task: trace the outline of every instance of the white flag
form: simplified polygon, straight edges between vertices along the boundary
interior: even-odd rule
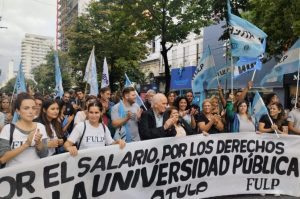
[[[106,59],[106,56],[104,59],[103,68],[102,77],[101,88],[108,87],[109,85],[109,76],[108,67]]]
[[[96,64],[94,50],[94,46],[93,48],[88,61],[85,72],[84,81],[86,81],[90,86],[90,95],[98,96],[98,86],[97,75]]]

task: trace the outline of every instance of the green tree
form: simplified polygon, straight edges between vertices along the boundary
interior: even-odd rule
[[[140,71],[139,66],[140,61],[145,58],[147,50],[144,44],[146,42],[146,38],[143,33],[138,33],[138,29],[135,23],[136,19],[131,15],[124,11],[123,7],[113,1],[93,1],[87,9],[88,13],[78,18],[78,19],[74,25],[67,33],[69,48],[69,53],[72,59],[72,62],[75,68],[74,72],[84,74],[86,64],[93,46],[95,46],[95,53],[97,65],[98,80],[101,82],[103,61],[106,56],[110,73],[110,83],[115,90],[115,84],[122,85],[124,81],[124,74],[126,71],[133,81],[143,82],[144,76]],[[82,76],[78,76],[77,81],[82,83],[83,75]],[[135,71],[132,73],[129,71]]]
[[[11,93],[15,92],[16,94],[16,90],[14,90],[15,83],[16,81],[16,77],[15,77],[11,79],[6,83],[6,85],[5,86],[1,88],[1,92],[8,93],[6,94]],[[36,85],[33,80],[29,79],[25,79],[26,87],[27,89],[27,85],[30,85],[31,88],[35,88]]]
[[[171,1],[165,0],[129,0],[120,2],[127,2],[123,4],[125,8],[127,8],[128,15],[133,15],[140,30],[145,32],[149,40],[151,40],[156,36],[160,36],[161,42],[161,53],[164,63],[166,87],[164,92],[168,92],[170,87],[170,67],[168,61],[168,52],[172,47],[172,43],[181,42],[187,37],[190,32],[200,33],[200,28],[211,23],[212,4],[212,0],[175,0]]]
[[[278,0],[274,1],[270,0],[250,0],[250,11],[244,15],[246,17],[252,22],[259,27],[268,34],[267,43],[267,52],[272,56],[281,55],[283,51],[286,51],[299,38],[300,32],[300,5],[299,1],[295,0]]]
[[[42,64],[39,66],[33,69],[32,72],[34,76],[34,78],[37,83],[38,84],[33,87],[40,92],[47,93],[51,93],[54,91],[55,85],[55,75],[54,54],[54,50],[50,51],[46,57],[46,64]],[[68,59],[69,59],[66,53],[59,52],[59,62],[62,76],[63,86],[64,90],[69,90],[73,85],[74,87],[74,77],[73,79],[71,75],[72,69],[70,63]]]

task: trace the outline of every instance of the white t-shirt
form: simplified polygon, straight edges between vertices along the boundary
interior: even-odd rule
[[[98,127],[96,127],[92,126],[88,120],[86,122],[85,120],[86,125],[86,129],[80,145],[80,150],[90,148],[108,145],[111,145],[114,141],[111,136],[111,134],[107,126],[103,124],[100,123]],[[73,143],[79,142],[83,133],[84,129],[84,123],[85,122],[81,122],[76,125],[68,138],[69,141]],[[105,131],[104,133],[104,129],[105,127]]]
[[[9,167],[15,165],[20,165],[20,163],[29,162],[33,160],[36,160],[41,158],[37,155],[35,145],[33,139],[31,146],[29,147],[24,151],[6,163],[6,167]],[[13,135],[13,139],[11,147],[11,149],[14,149],[19,147],[24,143],[26,142],[28,136],[29,135],[22,132],[16,127],[15,128]],[[8,124],[3,127],[3,128],[0,134],[0,138],[4,139],[9,141],[10,137],[10,128],[11,126],[12,125]],[[35,130],[39,129],[41,134],[42,134],[42,140],[47,138],[47,136],[45,128],[43,124],[39,123],[37,123],[37,129]]]
[[[53,137],[49,137],[47,134],[48,140],[48,141],[51,140],[58,139],[57,135],[56,134],[55,129],[54,129],[52,124],[50,124],[50,127],[53,133]],[[55,152],[55,148],[48,148],[49,153],[48,156],[52,156],[56,151]]]
[[[293,109],[293,110],[289,112],[288,116],[287,121],[292,122],[294,123],[294,127],[298,129],[300,129],[300,109]]]
[[[239,120],[240,124],[239,128],[239,132],[255,132],[255,127],[253,122],[246,117],[241,117],[238,113],[237,116]]]
[[[74,120],[74,125],[80,123],[80,122],[84,122],[86,119],[86,115],[84,111],[80,111],[76,113]]]

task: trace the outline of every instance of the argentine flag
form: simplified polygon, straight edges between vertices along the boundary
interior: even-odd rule
[[[260,119],[263,115],[268,114],[268,111],[259,93],[257,92],[259,91],[256,91],[255,96],[252,103],[252,109],[253,113],[252,114],[255,118],[256,123],[257,125]],[[272,124],[272,121],[271,122]]]
[[[203,92],[204,90],[204,85],[203,87],[204,82],[206,82],[214,76],[214,70],[215,64],[214,59],[211,53],[210,47],[208,46],[205,50],[203,54],[203,55],[199,61],[198,65],[192,78],[192,90],[194,94],[198,94]]]
[[[262,43],[261,40],[267,37],[266,33],[265,33],[257,27],[246,20],[243,19],[231,13],[231,8],[229,0],[227,1],[228,11],[228,22],[229,26],[228,30],[229,30],[231,46],[231,50],[232,56],[239,57],[243,56],[245,57],[249,57],[256,58],[262,54],[264,53],[264,48]]]
[[[260,84],[263,86],[265,83],[276,82],[282,82],[283,78],[283,75],[286,74],[293,73],[298,71],[298,67],[300,63],[300,37],[291,48],[286,52],[277,65],[275,65],[270,74],[267,74],[262,80]]]
[[[95,55],[94,53],[95,49],[93,46],[93,48],[90,55],[86,68],[85,72],[84,81],[86,81],[90,86],[90,95],[98,96],[98,88],[97,73],[96,66]]]
[[[61,72],[59,64],[58,53],[56,52],[54,52],[55,69],[55,84],[56,82],[55,90],[55,94],[57,98],[59,95],[60,99],[62,97],[64,93],[63,89],[62,80]]]

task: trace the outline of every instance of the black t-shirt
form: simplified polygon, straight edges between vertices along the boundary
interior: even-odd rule
[[[209,122],[208,118],[205,116],[203,112],[201,112],[195,116],[195,120],[197,124],[200,122],[205,122],[205,124],[208,124]],[[208,132],[209,133],[211,134],[220,133],[220,132],[216,127],[215,125],[212,125]]]
[[[271,128],[272,124],[267,114],[265,115],[264,115],[260,118],[259,122],[262,123],[266,124],[265,125],[264,128]],[[273,123],[277,125],[279,130],[282,131],[282,129],[283,131],[282,126],[288,126],[288,122],[285,120],[282,121],[282,120],[271,118],[273,122]],[[275,131],[271,131],[273,132],[269,132],[271,133],[275,133]]]

